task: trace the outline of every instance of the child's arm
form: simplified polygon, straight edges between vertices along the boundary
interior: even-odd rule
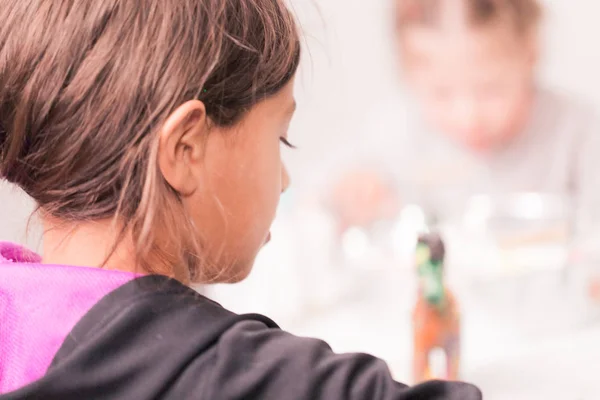
[[[297,337],[277,329],[267,329],[259,322],[246,321],[237,324],[222,337],[218,345],[215,372],[211,380],[216,392],[211,394],[206,398],[239,399],[245,398],[268,399],[300,399],[323,400],[343,399],[396,400],[409,399],[478,400],[482,398],[479,390],[469,384],[432,381],[412,388],[394,381],[385,362],[372,356],[364,354],[335,354],[326,343],[318,340]]]

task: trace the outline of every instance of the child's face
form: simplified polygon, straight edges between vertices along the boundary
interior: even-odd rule
[[[220,282],[234,282],[245,278],[250,271],[258,252],[269,239],[269,232],[281,194],[289,184],[289,178],[281,158],[280,148],[282,144],[281,139],[286,137],[295,106],[292,80],[279,93],[259,103],[233,128],[215,128],[209,133],[201,173],[201,190],[184,200],[199,232],[204,249],[202,256],[226,271],[216,279]]]
[[[408,27],[403,34],[401,45],[406,77],[409,85],[417,96],[426,118],[436,129],[471,148],[484,149],[491,147],[519,133],[527,119],[532,97],[535,50],[531,40],[520,38],[507,27],[462,28],[449,30],[420,27]]]

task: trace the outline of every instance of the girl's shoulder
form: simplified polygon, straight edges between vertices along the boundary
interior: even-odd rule
[[[170,278],[152,275],[136,278],[118,287],[95,303],[77,323],[65,339],[44,376],[40,379],[7,397],[12,400],[34,398],[57,399],[101,399],[110,397],[115,399],[186,398],[206,398],[195,394],[210,391],[210,380],[216,359],[218,345],[222,335],[243,321],[252,321],[265,330],[278,328],[273,321],[260,315],[236,315],[188,287]],[[193,389],[194,396],[180,394]]]
[[[171,399],[213,398],[226,399],[282,398],[291,399],[406,399],[411,398],[480,400],[480,391],[469,384],[433,382],[411,388],[394,381],[385,362],[365,354],[336,355],[328,345],[320,340],[297,337],[279,329],[273,321],[261,315],[238,315],[175,281],[164,277],[146,276],[123,285],[97,303],[79,322],[61,347],[45,377],[7,399],[45,398],[50,399],[75,399],[86,393],[85,398],[142,399],[156,398]]]

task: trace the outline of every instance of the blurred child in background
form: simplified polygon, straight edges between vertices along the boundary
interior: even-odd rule
[[[577,102],[544,88],[535,77],[539,55],[539,30],[542,11],[537,0],[396,0],[396,35],[404,82],[411,99],[402,98],[382,106],[370,120],[360,144],[350,145],[352,153],[336,159],[337,166],[345,169],[343,176],[334,196],[335,204],[344,211],[345,224],[364,222],[364,204],[353,206],[357,197],[367,198],[364,174],[348,173],[348,164],[357,171],[369,168],[377,173],[394,175],[403,201],[416,201],[440,211],[451,198],[459,203],[471,195],[483,193],[497,195],[520,192],[535,192],[556,194],[573,199],[577,211],[576,222],[579,229],[590,229],[596,223],[595,206],[600,203],[600,193],[593,177],[600,154],[600,143],[593,113]],[[380,217],[377,204],[373,203],[372,218]]]

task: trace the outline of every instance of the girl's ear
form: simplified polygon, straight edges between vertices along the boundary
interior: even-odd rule
[[[205,138],[208,132],[208,122],[204,103],[198,100],[191,100],[178,107],[167,119],[160,132],[158,155],[158,165],[163,176],[170,186],[183,196],[192,195],[198,188],[200,184],[199,175],[203,154]]]

